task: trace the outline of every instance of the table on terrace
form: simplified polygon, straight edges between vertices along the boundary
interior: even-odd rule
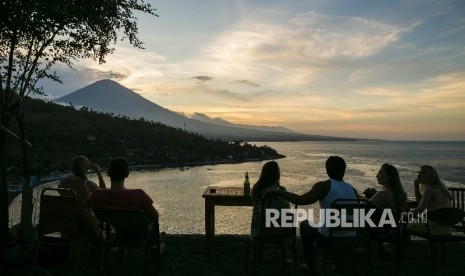
[[[205,191],[202,196],[205,200],[205,224],[206,246],[206,252],[208,257],[211,257],[211,254],[213,246],[213,240],[215,233],[215,206],[253,206],[251,195],[244,195],[244,188],[236,186],[234,187],[208,187]]]

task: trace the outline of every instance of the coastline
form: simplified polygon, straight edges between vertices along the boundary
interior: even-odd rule
[[[187,168],[194,167],[211,165],[232,164],[237,164],[251,162],[256,162],[286,158],[286,156],[278,153],[278,156],[275,158],[254,158],[238,160],[225,160],[213,162],[185,162],[181,163],[177,162],[162,164],[140,165],[130,165],[130,169],[135,171],[154,170],[160,170],[172,168],[178,168],[184,170]],[[36,185],[32,188],[34,188],[57,181],[66,176],[70,172],[57,172],[52,176],[48,175],[43,177],[38,180]],[[21,189],[16,189],[13,191],[8,190],[8,206],[10,206],[11,202],[19,195],[21,194]],[[106,171],[106,169],[102,169],[102,173]]]

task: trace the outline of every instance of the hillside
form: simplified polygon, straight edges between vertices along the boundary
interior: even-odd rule
[[[253,125],[239,124],[235,124],[225,120],[221,118],[211,118],[204,114],[195,112],[190,118],[193,119],[216,125],[235,127],[247,129],[260,130],[269,131],[280,132],[297,133],[293,131],[284,127],[278,126],[259,126]]]
[[[126,157],[132,166],[143,165],[154,165],[162,167],[171,166],[180,166],[194,164],[232,162],[240,162],[248,160],[262,160],[279,158],[284,157],[269,147],[259,147],[248,144],[233,143],[217,140],[208,139],[200,135],[173,128],[158,123],[148,122],[143,119],[132,120],[124,116],[115,117],[108,114],[100,113],[84,108],[77,110],[72,107],[49,103],[39,100],[27,99],[24,104],[25,117],[28,122],[29,139],[33,147],[33,154],[34,166],[38,175],[48,174],[55,171],[66,171],[70,160],[74,155],[83,154],[105,167],[113,157],[120,156]],[[9,150],[8,161],[11,173],[17,171],[20,166],[19,142],[10,138],[8,146]],[[12,124],[11,129],[18,134],[17,128]]]
[[[135,92],[125,87],[114,81],[106,79],[98,81],[55,100],[55,102],[67,104],[71,104],[78,107],[84,106],[100,112],[111,113],[124,116],[135,119],[143,118],[148,121],[158,122],[170,126],[183,129],[191,132],[198,133],[206,137],[216,139],[220,139],[228,141],[236,140],[249,141],[301,141],[324,140],[353,140],[355,139],[295,133],[291,131],[278,128],[259,128],[216,121],[213,119],[208,120],[205,117],[201,120],[191,119],[160,106],[146,99]]]

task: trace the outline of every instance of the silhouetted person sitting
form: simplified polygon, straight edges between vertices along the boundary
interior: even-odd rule
[[[108,175],[111,180],[111,188],[106,190],[96,190],[91,197],[91,207],[95,209],[118,210],[140,210],[149,214],[153,221],[158,222],[158,211],[152,206],[153,200],[141,189],[127,189],[124,187],[124,183],[129,174],[129,166],[127,160],[123,158],[117,158],[112,160],[108,169]]]
[[[98,226],[97,221],[92,212],[89,206],[89,198],[92,193],[99,188],[102,189],[106,189],[106,186],[100,171],[100,167],[96,164],[91,163],[87,157],[80,155],[73,158],[70,165],[73,174],[62,179],[57,188],[65,188],[73,190],[76,194],[78,206],[77,210],[78,212],[78,227],[80,233],[89,235],[98,236]],[[99,180],[99,185],[93,182],[88,179],[88,172],[91,168],[97,175]]]
[[[370,203],[376,207],[380,209],[390,209],[396,217],[405,211],[407,202],[407,195],[403,188],[397,168],[389,164],[386,163],[381,166],[376,176],[378,182],[384,189],[376,192],[370,199]]]
[[[330,156],[327,160],[325,165],[327,174],[329,179],[315,183],[308,192],[302,195],[298,195],[287,191],[271,187],[264,190],[264,194],[274,194],[282,197],[292,203],[299,205],[303,205],[312,204],[318,201],[321,209],[330,209],[334,201],[341,198],[348,199],[356,199],[357,195],[356,190],[348,183],[342,180],[345,173],[346,165],[345,161],[339,156]],[[308,219],[301,222],[300,227],[301,239],[308,268],[312,275],[317,273],[315,257],[316,257],[315,244],[323,247],[328,245],[329,230],[326,218],[323,225],[318,228],[313,221],[311,224]],[[355,235],[351,232],[345,233],[341,232],[337,235]]]
[[[261,234],[260,232],[265,224],[264,219],[261,215],[266,213],[263,209],[273,209],[279,211],[290,208],[290,203],[286,200],[279,196],[275,196],[271,195],[265,198],[263,195],[263,190],[269,187],[273,187],[273,189],[279,189],[286,191],[285,187],[280,185],[280,169],[278,163],[274,161],[270,161],[265,163],[262,169],[259,179],[253,187],[252,191],[253,213],[251,227],[251,234],[253,238],[258,238]],[[283,245],[287,250],[292,243],[295,235],[288,235],[280,237],[282,239]]]
[[[436,169],[429,165],[423,165],[418,172],[417,178],[414,181],[414,190],[417,203],[418,201],[418,206],[409,212],[415,216],[424,212],[425,211],[429,211],[446,208],[450,208],[451,206],[452,195],[440,178]],[[430,231],[434,235],[450,235],[450,227],[442,225],[432,222],[428,222]],[[419,221],[411,223],[409,223],[407,227],[409,231],[420,233],[427,233],[426,224]]]

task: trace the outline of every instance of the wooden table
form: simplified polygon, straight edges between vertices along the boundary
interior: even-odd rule
[[[211,257],[211,254],[213,246],[213,240],[215,233],[215,206],[253,206],[251,196],[245,196],[243,187],[208,187],[205,191],[202,196],[205,200],[205,224],[206,246],[206,253],[208,257]]]

